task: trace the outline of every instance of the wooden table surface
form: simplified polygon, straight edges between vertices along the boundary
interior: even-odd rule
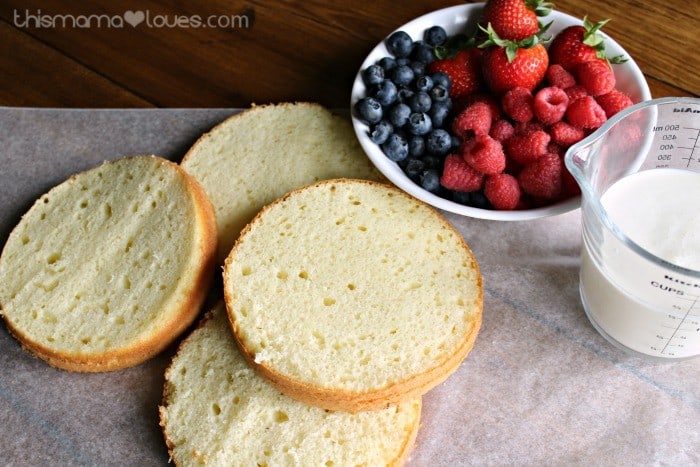
[[[141,0],[135,3],[110,0],[3,0],[0,12],[0,106],[115,108],[158,107],[246,107],[251,104],[309,99],[333,108],[347,108],[352,80],[364,56],[389,32],[416,16],[460,2],[449,1],[393,2],[377,0],[330,4],[316,0],[279,2],[230,0],[187,1],[183,0]],[[557,10],[579,17],[586,15],[593,20],[611,19],[604,29],[632,55],[648,79],[653,96],[700,96],[700,0],[554,0]],[[193,27],[197,18],[212,19],[222,27]],[[142,12],[148,19],[134,27],[124,19],[137,20]],[[63,21],[77,22],[76,27],[63,27]],[[102,15],[102,23],[97,25],[97,15]],[[91,25],[84,24],[92,16]]]

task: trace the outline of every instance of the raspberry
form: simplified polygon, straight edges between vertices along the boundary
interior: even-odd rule
[[[461,155],[451,154],[445,157],[443,173],[440,179],[440,184],[447,189],[456,191],[469,192],[479,190],[483,184],[484,175],[474,169],[468,164],[464,160]]]
[[[570,103],[565,115],[566,120],[572,125],[579,128],[588,129],[595,129],[601,126],[607,119],[606,113],[603,109],[592,96],[587,96],[578,99]]]
[[[529,133],[535,131],[544,131],[547,129],[543,123],[536,120],[532,120],[528,122],[516,122],[514,126],[515,132],[517,134],[522,134]]]
[[[487,135],[476,135],[473,139],[469,140],[462,145],[462,155],[465,161],[474,169],[485,174],[496,174],[501,172],[505,169],[506,163],[506,158],[501,143]]]
[[[494,208],[498,210],[510,210],[515,209],[518,205],[520,200],[521,190],[517,179],[509,174],[503,173],[488,176],[485,181],[484,186],[484,194]]]
[[[599,105],[602,107],[608,119],[618,112],[634,104],[629,96],[615,89],[614,89],[608,93],[597,96],[595,98]]]
[[[503,111],[515,121],[518,122],[527,122],[533,118],[533,97],[529,89],[522,87],[514,87],[506,92],[501,99],[501,104]]]
[[[576,85],[565,89],[568,98],[570,103],[582,97],[589,95],[585,88],[580,85]]]
[[[506,156],[506,167],[504,171],[506,173],[508,173],[515,176],[516,175],[522,170],[523,166],[524,165],[516,161],[510,157]]]
[[[516,162],[523,164],[527,164],[534,161],[546,153],[547,146],[551,138],[549,134],[542,130],[537,130],[526,133],[517,134],[505,141],[504,146],[506,154]]]
[[[504,119],[500,119],[493,122],[490,130],[489,134],[492,138],[501,142],[502,143],[514,134],[515,130],[512,124],[508,120]]]
[[[588,93],[594,96],[605,94],[611,91],[615,88],[616,80],[610,64],[605,59],[596,59],[598,60],[587,61],[576,66],[573,71],[577,81],[581,85],[586,89]]]
[[[576,85],[575,77],[570,73],[559,64],[553,64],[548,67],[545,77],[550,86],[557,87],[561,89],[566,89]]]
[[[518,181],[522,190],[526,193],[534,197],[544,200],[550,200],[556,197],[561,192],[562,186],[562,172],[564,168],[561,159],[555,154],[545,154],[533,162],[525,166],[518,175]]]
[[[564,166],[562,173],[562,192],[570,196],[576,196],[582,193],[578,184],[576,180],[566,167]]]
[[[554,124],[550,129],[550,135],[553,141],[561,146],[568,147],[584,138],[587,135],[584,129],[575,127],[565,121],[561,121]]]
[[[496,97],[489,93],[474,93],[458,101],[460,102],[453,102],[456,109],[464,108],[477,102],[482,102],[487,104],[491,112],[491,116],[493,121],[500,119],[502,115],[499,103]]]
[[[618,123],[614,129],[615,136],[607,147],[616,155],[621,156],[630,151],[636,151],[639,149],[641,140],[644,138],[645,132],[639,125],[644,125],[643,120],[641,121],[636,118],[624,120]]]
[[[550,142],[547,146],[547,153],[553,153],[558,155],[561,157],[563,157],[565,153],[567,148],[566,148],[555,142],[550,140]]]
[[[563,89],[556,87],[545,87],[538,91],[533,100],[533,111],[538,120],[547,125],[551,125],[561,120],[565,113],[569,103],[569,99],[566,93]]]
[[[492,122],[491,111],[487,103],[481,102],[475,102],[464,109],[454,120],[452,126],[453,133],[463,141],[474,135],[483,135],[488,134]]]

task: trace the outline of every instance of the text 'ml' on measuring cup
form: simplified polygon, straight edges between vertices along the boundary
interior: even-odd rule
[[[582,241],[580,292],[584,309],[593,326],[611,343],[636,355],[661,360],[682,359],[700,355],[700,98],[663,98],[642,102],[620,112],[594,133],[569,149],[565,157],[566,165],[581,187]]]

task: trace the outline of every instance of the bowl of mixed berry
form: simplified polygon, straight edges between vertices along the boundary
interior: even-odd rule
[[[640,68],[623,48],[601,30],[608,20],[579,19],[557,11],[541,0],[489,0],[485,3],[459,5],[426,14],[394,30],[372,50],[360,67],[352,88],[351,103],[353,126],[362,147],[378,169],[399,188],[440,209],[470,217],[500,220],[526,220],[560,214],[580,206],[580,190],[562,161],[568,147],[592,134],[611,116],[632,104],[652,98]]]

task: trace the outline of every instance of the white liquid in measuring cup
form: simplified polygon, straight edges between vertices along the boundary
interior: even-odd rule
[[[593,259],[588,240],[584,242],[581,271],[581,295],[589,318],[603,334],[625,347],[644,354],[665,358],[681,358],[700,355],[700,280],[677,273],[637,254],[606,230],[598,249],[603,267]],[[700,269],[700,173],[675,169],[654,169],[636,173],[618,181],[603,194],[601,201],[611,218],[629,238],[652,254],[672,264],[696,271]]]

